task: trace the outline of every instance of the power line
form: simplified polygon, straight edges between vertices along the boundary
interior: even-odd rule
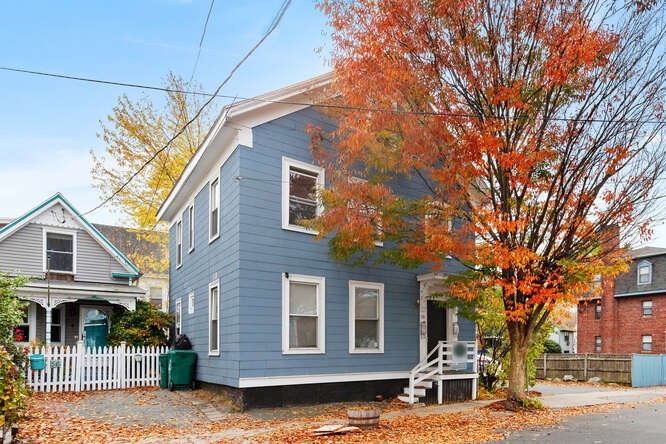
[[[141,167],[130,176],[121,186],[94,208],[82,214],[87,215],[103,207],[125,189],[133,179],[137,176],[162,152],[169,148],[172,142],[184,132],[190,124],[194,122],[208,105],[212,102],[224,85],[226,85],[240,67],[272,33],[277,27],[289,6],[292,0],[285,0],[280,7],[275,16],[269,28],[259,40],[234,67],[205,103],[199,109],[191,119],[173,136],[169,140],[163,147],[159,149],[148,159],[143,163]]]
[[[213,8],[215,0],[211,0],[211,1],[206,18],[203,29],[198,48],[197,54],[192,72],[190,79],[190,83],[193,80],[199,61],[202,49],[202,47],[205,37],[209,21]]]
[[[282,104],[300,106],[311,106],[316,108],[373,112],[382,112],[409,115],[451,117],[477,119],[482,117],[488,119],[500,119],[503,117],[489,116],[482,116],[465,113],[426,111],[416,111],[401,109],[353,106],[340,104],[321,102],[304,102],[285,100],[274,100],[257,97],[245,97],[237,95],[229,95],[188,90],[175,89],[135,83],[100,79],[32,70],[19,68],[0,66],[0,71],[7,71],[77,81],[114,86],[120,86],[141,89],[201,96],[222,98],[234,100],[274,104]],[[650,124],[665,124],[666,120],[638,119],[613,119],[591,118],[574,118],[566,117],[550,117],[550,121],[568,122],[609,123],[620,122]]]

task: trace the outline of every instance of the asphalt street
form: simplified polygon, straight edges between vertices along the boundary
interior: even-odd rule
[[[554,426],[532,429],[511,433],[503,443],[526,443],[530,442],[551,443],[592,443],[597,444],[622,443],[661,444],[666,443],[666,403],[647,403],[631,407],[626,407],[609,412],[574,417]]]

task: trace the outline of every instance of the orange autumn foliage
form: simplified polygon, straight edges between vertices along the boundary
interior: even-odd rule
[[[525,352],[557,303],[572,302],[590,290],[589,284],[598,273],[612,278],[627,267],[614,227],[622,227],[622,238],[649,236],[649,207],[656,183],[665,168],[659,150],[665,65],[657,50],[664,44],[663,11],[642,3],[560,0],[493,1],[453,0],[320,0],[333,31],[335,83],[339,108],[329,114],[339,125],[331,135],[311,127],[313,153],[327,169],[328,189],[322,192],[327,210],[316,223],[322,238],[330,235],[332,252],[340,258],[362,260],[377,257],[407,266],[423,264],[446,269],[451,257],[470,268],[470,278],[452,283],[449,292],[462,299],[475,299],[482,288],[501,288],[506,321],[512,343],[511,396],[523,396]]]

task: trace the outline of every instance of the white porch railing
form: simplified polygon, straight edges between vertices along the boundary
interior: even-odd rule
[[[415,387],[420,383],[428,380],[439,379],[438,390],[438,402],[442,404],[442,386],[441,379],[445,372],[468,371],[468,364],[471,364],[471,371],[474,375],[478,375],[477,358],[477,345],[475,341],[454,341],[450,342],[444,341],[440,341],[428,354],[425,359],[420,362],[410,372],[408,395],[410,404],[413,404],[415,400]],[[476,399],[477,383],[477,377],[472,377],[472,398]]]
[[[121,389],[134,387],[159,385],[160,379],[159,355],[168,351],[168,347],[128,347],[123,343],[114,347],[85,348],[80,340],[75,347],[58,347],[60,346],[33,348],[28,350],[29,354],[43,354],[45,361],[44,370],[34,370],[27,366],[27,384],[32,390],[40,392],[58,392]]]

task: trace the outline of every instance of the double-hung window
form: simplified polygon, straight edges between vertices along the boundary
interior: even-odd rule
[[[383,283],[375,283],[355,281],[349,281],[349,353],[383,353],[384,349],[383,327],[384,287]]]
[[[183,250],[182,245],[182,222],[180,219],[176,224],[176,262],[178,268],[182,265]]]
[[[209,242],[211,242],[219,237],[220,214],[219,213],[220,198],[219,183],[219,178],[215,178],[210,184],[209,207]]]
[[[283,278],[282,301],[283,309],[282,332],[283,353],[287,354],[292,353],[325,353],[325,277],[285,274]]]
[[[651,352],[652,350],[652,336],[650,335],[643,335],[642,338],[642,343],[641,350],[645,352]]]
[[[638,272],[637,281],[638,285],[645,285],[651,283],[652,273],[652,264],[647,261],[642,261],[638,266]]]
[[[175,322],[175,332],[176,336],[180,335],[182,332],[182,301],[179,297],[175,303],[174,324]]]
[[[194,225],[194,206],[192,203],[188,208],[187,212],[188,216],[188,252],[192,252],[194,249],[194,232],[195,234]]]
[[[209,355],[219,356],[220,352],[219,341],[220,334],[219,315],[219,281],[215,281],[209,284],[209,350]]]
[[[653,304],[652,300],[645,300],[647,301],[642,301],[642,313],[643,317],[651,317],[653,313]]]
[[[597,302],[595,305],[595,320],[599,320],[601,319],[602,311],[602,307],[601,302]]]
[[[73,234],[68,234],[57,232],[45,232],[46,245],[44,269],[55,272],[66,273],[75,273],[75,238]]]
[[[321,214],[322,207],[318,192],[324,185],[324,170],[317,166],[283,157],[282,166],[282,228],[292,230],[315,234],[315,231],[305,226],[307,222]]]
[[[188,314],[193,314],[194,312],[195,295],[194,291],[191,291],[188,295],[188,308],[187,310]]]
[[[601,353],[602,349],[602,340],[601,336],[595,336],[595,352],[597,353]]]

